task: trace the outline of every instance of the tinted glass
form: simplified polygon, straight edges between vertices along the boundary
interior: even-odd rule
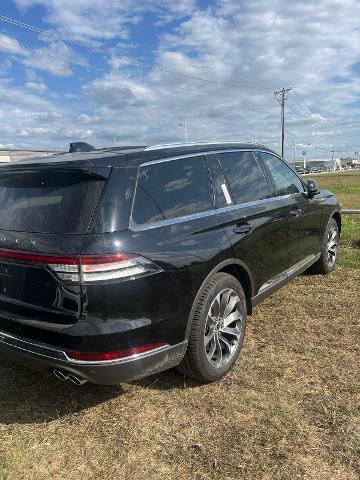
[[[5,230],[48,233],[84,233],[90,221],[95,207],[106,180],[102,175],[88,171],[72,169],[49,168],[51,169],[39,169],[19,170],[15,169],[0,172],[0,229]]]
[[[271,191],[263,173],[252,152],[233,152],[229,153],[218,154],[222,167],[236,203],[238,204],[267,198],[271,196]]]
[[[207,155],[207,159],[211,173],[212,180],[212,184],[214,196],[214,204],[215,208],[220,208],[225,207],[232,204],[232,199],[221,167],[218,158],[216,154],[210,154],[212,155]]]
[[[105,189],[98,207],[96,215],[92,222],[88,234],[119,231],[128,228],[131,208],[133,199],[138,169],[133,167],[118,167],[112,169],[111,174],[107,182]]]
[[[147,224],[192,214],[212,209],[211,191],[208,172],[204,157],[198,156],[188,158],[163,162],[141,167],[139,173],[133,211],[133,220],[138,224]]]
[[[302,192],[305,190],[301,181],[298,177],[288,165],[280,159],[271,154],[262,152],[261,155],[265,163],[270,171],[279,194],[280,195],[292,194]]]

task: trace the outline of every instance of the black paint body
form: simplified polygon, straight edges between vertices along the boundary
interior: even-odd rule
[[[85,233],[72,234],[19,232],[0,230],[0,249],[5,250],[57,255],[102,255],[120,252],[134,253],[149,259],[162,268],[161,272],[133,280],[102,282],[86,285],[64,285],[43,267],[25,263],[0,259],[0,331],[66,351],[89,352],[110,352],[155,343],[175,345],[186,341],[190,313],[196,296],[205,280],[212,272],[223,269],[234,272],[242,281],[248,300],[248,309],[251,313],[252,300],[264,284],[306,257],[319,254],[328,220],[335,215],[340,221],[338,200],[329,192],[323,190],[310,199],[305,192],[284,196],[278,195],[267,168],[262,164],[260,151],[271,151],[262,146],[218,144],[172,148],[145,151],[141,148],[123,152],[114,150],[69,154],[31,161],[31,167],[49,169],[56,167],[71,169],[108,169],[107,182]],[[214,209],[209,215],[193,215],[184,220],[143,228],[131,222],[131,212],[139,168],[141,164],[167,158],[202,153],[207,157]],[[259,162],[272,194],[266,201],[250,202],[230,208],[215,209],[215,180],[212,176],[211,152],[235,150],[250,150]],[[15,172],[29,167],[28,161],[4,167]],[[123,380],[114,374],[113,381],[92,378],[89,373],[89,378],[100,383],[111,383]],[[302,213],[293,215],[294,209],[300,209]],[[52,364],[46,361],[43,367],[50,368]]]

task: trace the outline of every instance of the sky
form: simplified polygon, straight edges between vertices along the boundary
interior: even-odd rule
[[[177,142],[184,141],[184,121],[187,126],[189,141],[215,141],[222,140],[257,141],[280,151],[280,107],[273,90],[292,87],[285,102],[286,158],[300,157],[305,150],[308,157],[330,158],[333,147],[337,156],[353,156],[360,147],[360,2],[356,0],[303,0],[299,1],[277,0],[141,0],[1,0],[0,8],[0,148],[67,149],[70,141],[85,141],[97,147]]]

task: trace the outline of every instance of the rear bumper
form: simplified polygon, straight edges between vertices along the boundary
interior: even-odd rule
[[[0,330],[0,354],[28,367],[37,370],[45,372],[54,369],[58,369],[77,376],[96,384],[110,385],[132,380],[151,375],[175,366],[181,362],[187,347],[187,341],[174,345],[165,345],[153,350],[121,359],[98,362],[86,362],[69,359],[65,352],[59,349],[5,333]]]

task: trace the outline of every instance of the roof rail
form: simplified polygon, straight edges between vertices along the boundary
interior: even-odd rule
[[[161,144],[153,145],[148,147],[143,150],[147,151],[158,150],[167,148],[182,147],[190,146],[205,145],[229,144],[238,144],[245,143],[249,144],[250,143],[255,143],[253,142],[244,142],[239,140],[227,141],[222,141],[221,140],[214,142],[215,141],[209,142],[204,141],[194,142],[186,142],[188,143],[182,142],[177,143]]]

